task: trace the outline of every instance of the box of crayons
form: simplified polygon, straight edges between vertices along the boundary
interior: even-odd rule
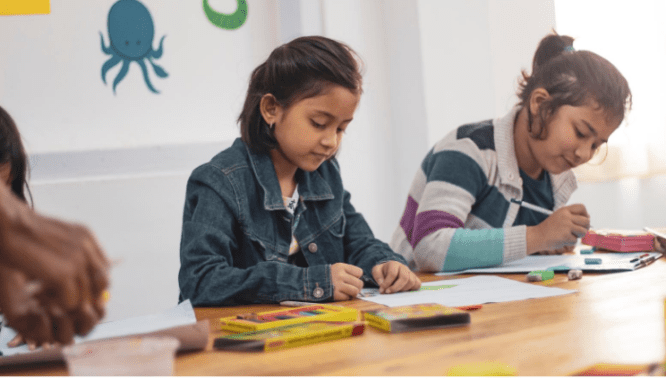
[[[619,230],[599,230],[597,231],[589,230],[581,241],[584,244],[611,251],[620,252],[654,251],[654,236],[649,233],[639,231]]]
[[[364,317],[370,326],[393,333],[411,331],[466,325],[471,323],[470,314],[461,310],[432,303],[395,307],[388,307],[364,312]]]
[[[319,304],[287,308],[260,313],[255,313],[243,314],[236,316],[221,318],[217,321],[217,329],[237,332],[242,332],[255,331],[314,321],[323,321],[352,322],[359,319],[358,310],[351,308],[333,305]]]
[[[361,322],[313,321],[267,329],[233,334],[216,338],[213,344],[214,349],[236,351],[261,352],[289,348],[360,335],[365,331],[365,324]]]

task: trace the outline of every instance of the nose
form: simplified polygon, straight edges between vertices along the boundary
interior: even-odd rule
[[[591,159],[594,154],[595,150],[593,148],[593,144],[580,144],[575,151],[575,153],[578,163],[577,162],[578,165],[583,164],[587,162]]]
[[[339,142],[338,135],[336,130],[331,128],[325,131],[321,140],[321,144],[326,147],[330,149],[335,149],[337,146]]]

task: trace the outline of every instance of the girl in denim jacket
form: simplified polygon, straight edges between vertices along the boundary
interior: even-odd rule
[[[273,303],[285,300],[316,301],[347,300],[356,297],[365,282],[376,282],[381,292],[388,293],[419,289],[420,281],[407,267],[404,258],[376,239],[361,214],[350,204],[350,194],[344,189],[335,155],[359,102],[362,80],[355,54],[348,46],[327,38],[315,36],[298,38],[275,49],[266,61],[253,71],[243,109],[240,117],[241,137],[207,163],[194,170],[187,183],[180,252],[181,265],[179,273],[180,299],[190,299],[195,306],[208,306],[250,303]]]

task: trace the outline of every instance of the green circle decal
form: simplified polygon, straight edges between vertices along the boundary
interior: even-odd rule
[[[248,15],[248,8],[246,0],[237,0],[237,10],[232,14],[226,14],[217,12],[211,8],[207,0],[203,0],[203,5],[204,11],[207,17],[212,24],[222,29],[233,30],[238,28],[244,24]]]

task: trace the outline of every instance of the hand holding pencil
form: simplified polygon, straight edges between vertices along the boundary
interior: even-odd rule
[[[565,246],[575,245],[578,238],[585,236],[590,226],[590,217],[584,205],[580,204],[565,206],[555,211],[541,223],[535,226],[528,226],[526,239],[527,243],[527,253],[529,254],[551,250],[558,250]]]

